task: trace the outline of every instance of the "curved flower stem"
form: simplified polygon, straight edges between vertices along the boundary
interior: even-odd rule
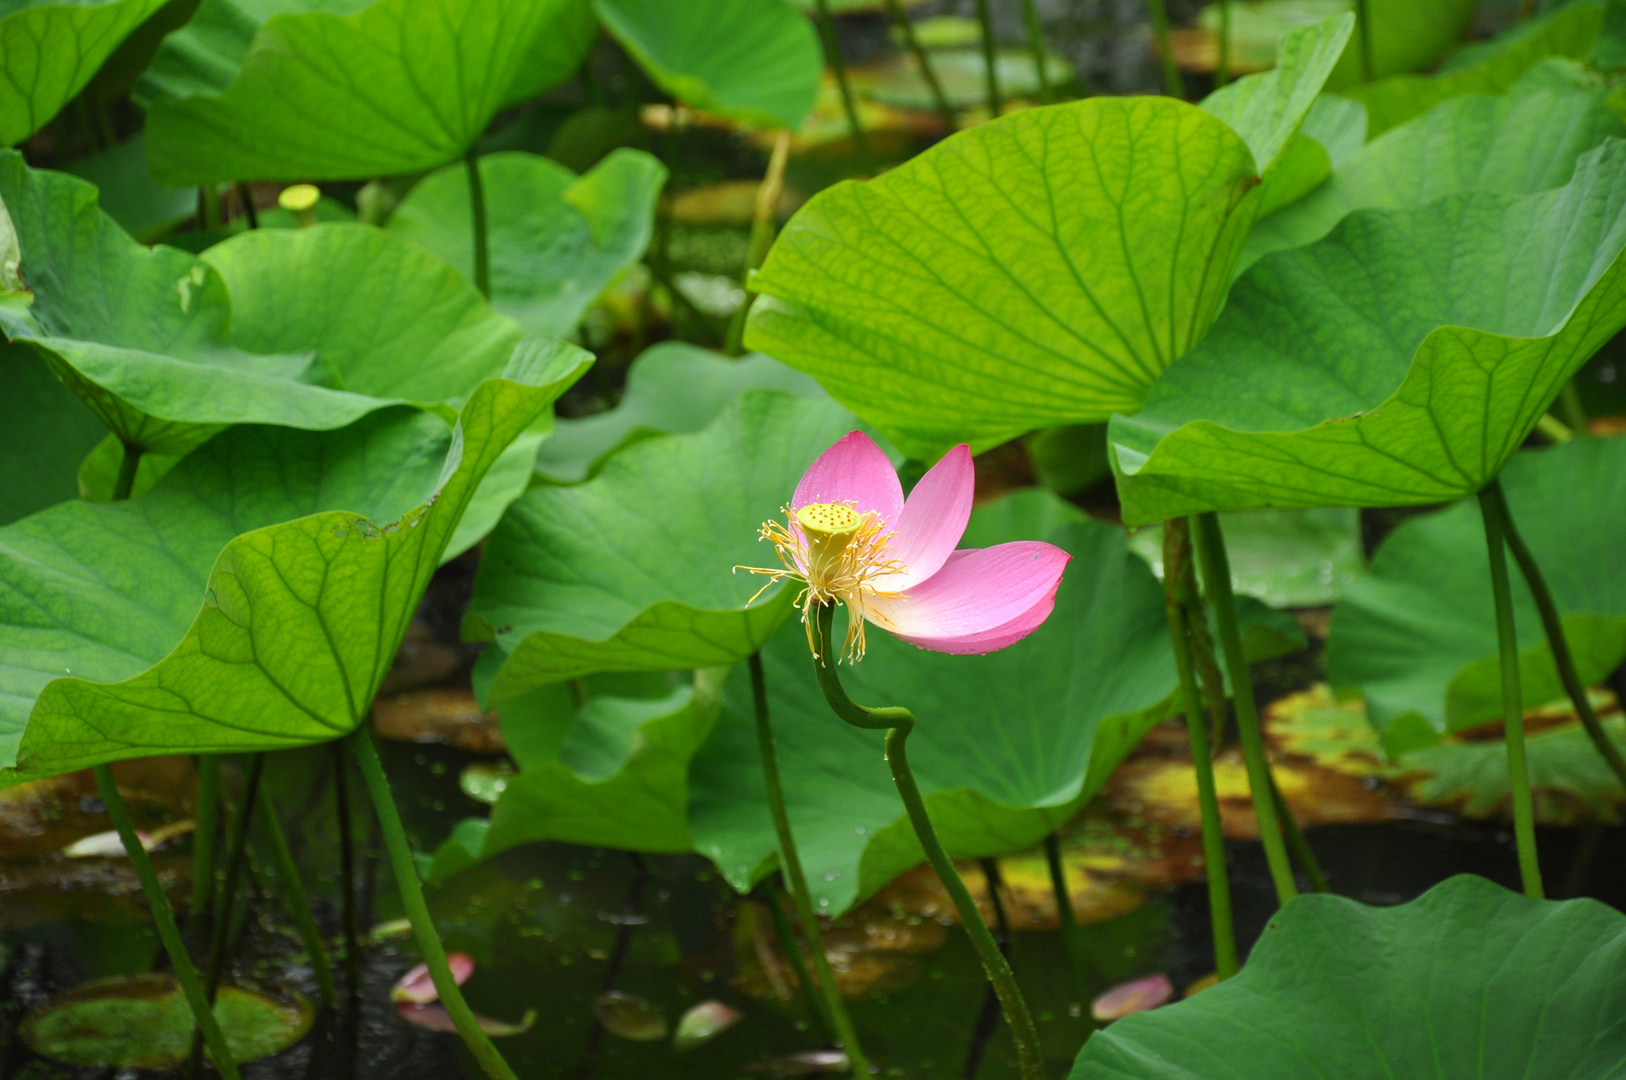
[[[1494,481],[1478,494],[1484,524],[1498,634],[1503,703],[1503,714],[1516,842],[1523,890],[1528,897],[1542,898],[1544,894],[1537,854],[1532,797],[1526,756],[1522,692],[1516,629],[1504,545],[1506,533],[1505,501],[1498,484]]]
[[[841,53],[840,46],[828,0],[816,0],[819,25],[824,44],[827,62],[835,76],[852,137],[860,169],[867,172],[871,170],[873,165],[867,140],[857,109]]]
[[[259,790],[259,819],[267,840],[284,894],[285,905],[294,920],[309,955],[323,1005],[330,1009],[337,1007],[338,998],[326,949],[312,916],[308,898],[273,799],[269,791],[262,785]]]
[[[484,188],[478,162],[478,150],[472,146],[464,157],[468,179],[472,223],[473,263],[474,284],[483,297],[490,299],[488,231]]]
[[[815,673],[826,701],[841,720],[861,728],[886,731],[885,756],[895,784],[926,857],[948,893],[1003,1008],[1017,1050],[1022,1080],[1043,1080],[1045,1075],[1040,1042],[1035,1024],[1009,964],[996,943],[975,902],[939,840],[907,758],[906,742],[915,722],[910,710],[900,707],[864,707],[852,702],[841,685],[829,644],[832,640],[833,607],[819,604],[816,609],[818,651],[814,658]]]
[[[1166,522],[1164,537],[1164,574],[1166,611],[1179,685],[1179,703],[1187,721],[1202,824],[1202,837],[1207,877],[1216,972],[1221,981],[1236,975],[1239,966],[1224,840],[1212,760],[1211,740],[1193,668],[1191,643],[1187,632],[1187,601],[1195,598],[1190,561],[1189,520],[1182,518]]]
[[[1054,94],[1046,64],[1046,51],[1044,46],[1043,33],[1036,9],[1035,0],[1023,0],[1024,17],[1031,50],[1034,57],[1042,104],[1051,104],[1054,100]]]
[[[1516,528],[1498,480],[1485,488],[1487,496],[1497,502],[1505,543],[1517,563],[1535,601],[1556,667],[1567,694],[1591,741],[1619,780],[1626,788],[1626,760],[1605,731],[1578,672],[1553,595],[1531,551]]]
[[[461,1039],[492,1080],[518,1080],[516,1075],[479,1024],[450,971],[444,946],[435,930],[411,847],[391,793],[388,780],[365,722],[351,736],[351,746],[375,808],[403,906],[420,947],[433,984]]]
[[[1170,31],[1170,24],[1165,0],[1147,0],[1153,31],[1155,47],[1157,51],[1163,76],[1165,95],[1183,101],[1185,92],[1178,68],[1173,58]]]
[[[1044,845],[1061,928],[1069,959],[1078,999],[1081,1004],[1088,999],[1088,976],[1089,966],[1085,951],[1083,935],[1077,920],[1066,878],[1066,870],[1060,847],[1059,834],[1053,832],[1045,838]]]
[[[787,811],[780,775],[762,662],[759,651],[748,658],[753,694],[755,721],[767,798],[777,837],[781,865],[815,971],[815,981],[834,1034],[846,1051],[854,1076],[869,1076],[870,1069],[860,1047],[853,1023],[830,966]]]
[[[1224,539],[1215,513],[1209,512],[1196,516],[1195,541],[1204,584],[1215,613],[1221,648],[1230,678],[1239,738],[1248,774],[1251,795],[1259,827],[1260,837],[1280,904],[1298,895],[1274,800],[1249,666],[1243,648]]]
[[[922,76],[929,88],[945,128],[945,134],[953,134],[957,129],[956,115],[938,78],[927,51],[920,45],[912,23],[903,9],[901,0],[885,0],[895,25],[903,37],[907,46],[915,58]]]
[[[224,1035],[210,1006],[202,983],[183,942],[171,908],[155,869],[136,831],[133,820],[112,776],[110,766],[103,764],[93,768],[100,795],[109,812],[151,909],[158,934],[215,1066],[225,1080],[240,1080],[240,1073],[230,1054]]]
[[[1002,115],[1002,102],[997,70],[997,47],[989,4],[989,0],[977,0],[977,10],[982,32],[982,48],[985,66],[986,96],[990,120],[997,119]]]

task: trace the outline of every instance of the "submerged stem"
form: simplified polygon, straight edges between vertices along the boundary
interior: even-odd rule
[[[259,817],[284,894],[285,906],[294,920],[309,955],[323,1005],[330,1009],[336,1007],[338,999],[327,952],[313,918],[308,898],[273,799],[269,791],[262,785],[259,790]]]
[[[1060,847],[1059,834],[1054,832],[1045,837],[1044,846],[1061,928],[1068,955],[1078,1001],[1082,1004],[1088,999],[1088,977],[1089,966],[1085,952],[1083,934],[1077,920],[1066,878],[1066,870]]]
[[[1534,556],[1518,531],[1498,480],[1486,487],[1486,493],[1498,503],[1504,541],[1514,557],[1535,601],[1559,676],[1574,708],[1594,746],[1622,784],[1626,788],[1626,760],[1605,730],[1578,672],[1554,598]]]
[[[488,231],[484,189],[479,167],[477,148],[471,147],[465,157],[471,209],[474,284],[483,297],[490,299]]]
[[[136,831],[133,820],[112,775],[110,765],[95,765],[93,771],[102,800],[108,810],[153,915],[156,928],[173,970],[189,1005],[202,1038],[217,1069],[225,1080],[240,1080],[240,1073],[232,1059],[223,1033],[211,1008],[202,983],[183,942],[171,908],[155,869]]]
[[[938,78],[927,51],[920,44],[912,23],[903,9],[901,0],[885,0],[893,21],[915,59],[923,78],[927,84],[944,125],[946,134],[953,134],[958,127],[954,110]]]
[[[1237,974],[1238,959],[1227,864],[1208,727],[1193,668],[1191,644],[1186,627],[1188,616],[1185,599],[1196,599],[1190,557],[1189,520],[1182,518],[1166,522],[1164,540],[1164,570],[1166,611],[1179,685],[1180,706],[1186,717],[1198,793],[1214,949],[1215,970],[1221,981]]]
[[[1038,78],[1042,103],[1049,104],[1055,100],[1046,64],[1046,51],[1044,46],[1043,33],[1036,9],[1035,0],[1023,0],[1024,18]]]
[[[766,794],[777,837],[781,865],[816,974],[815,980],[835,1036],[845,1049],[854,1075],[869,1076],[869,1067],[860,1047],[852,1020],[831,969],[789,818],[782,787],[760,652],[752,653],[748,660],[753,692],[754,712]]]
[[[1280,904],[1284,904],[1298,894],[1276,809],[1249,667],[1243,648],[1225,543],[1216,514],[1209,512],[1196,516],[1195,541],[1206,592],[1215,613],[1221,648],[1230,678],[1238,732],[1249,779],[1250,791],[1259,827],[1260,837]]]
[[[835,76],[852,137],[860,169],[866,172],[873,168],[868,143],[857,109],[843,60],[828,0],[816,0],[819,24],[826,55],[826,60]]]
[[[997,70],[997,47],[989,4],[989,0],[977,0],[977,10],[982,32],[982,48],[985,66],[986,96],[990,119],[998,119],[1002,113],[1002,103]]]
[[[191,924],[194,929],[208,926],[208,909],[212,901],[214,884],[214,856],[219,815],[219,790],[220,768],[218,755],[200,754],[197,761],[198,783],[198,794],[195,830],[193,836],[193,888],[191,906]]]
[[[816,607],[818,652],[814,656],[815,673],[826,701],[841,720],[861,728],[885,731],[885,758],[912,825],[927,858],[950,897],[1003,1008],[1016,1047],[1022,1080],[1043,1080],[1045,1074],[1038,1032],[1010,965],[996,943],[977,906],[938,837],[907,758],[906,743],[915,721],[910,710],[900,707],[864,707],[853,702],[842,687],[831,652],[833,609],[829,604]]]
[[[1516,842],[1522,885],[1526,896],[1540,898],[1544,895],[1536,847],[1533,806],[1526,755],[1522,692],[1516,629],[1504,545],[1507,532],[1504,501],[1499,485],[1495,480],[1478,494],[1484,524],[1498,634],[1503,704],[1503,714]]]
[[[361,725],[351,738],[351,744],[376,812],[399,891],[399,895],[439,997],[461,1038],[488,1076],[496,1080],[518,1080],[516,1075],[481,1027],[452,975],[444,948],[432,921],[411,846],[390,791],[389,783],[366,724]]]

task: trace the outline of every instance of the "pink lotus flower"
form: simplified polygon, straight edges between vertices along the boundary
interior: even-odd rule
[[[956,446],[923,476],[905,501],[897,475],[884,453],[863,432],[853,431],[824,452],[805,473],[785,511],[787,522],[765,522],[759,535],[774,544],[782,568],[736,567],[777,580],[797,580],[805,586],[797,601],[814,655],[819,653],[811,607],[842,601],[848,608],[848,630],[841,654],[855,662],[864,656],[866,621],[924,649],[955,654],[985,653],[1011,646],[1041,625],[1050,614],[1063,571],[1071,556],[1053,545],[1035,541],[1012,542],[985,549],[954,550],[969,521],[974,496],[974,470],[968,445]]]

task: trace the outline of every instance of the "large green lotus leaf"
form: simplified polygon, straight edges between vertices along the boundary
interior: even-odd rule
[[[874,630],[864,660],[842,672],[845,688],[862,704],[907,706],[918,719],[908,750],[934,822],[948,850],[957,857],[1001,855],[1025,849],[1074,815],[1151,726],[1167,714],[1176,681],[1160,587],[1144,563],[1128,551],[1122,529],[1091,521],[1049,492],[1033,489],[975,511],[964,544],[978,547],[1017,539],[1047,539],[1073,554],[1050,617],[1041,628],[1015,646],[984,656],[953,656],[919,649]],[[924,858],[883,759],[883,733],[850,727],[832,714],[819,693],[802,627],[786,626],[762,652],[787,805],[812,890],[821,909],[838,914]],[[690,825],[697,846],[741,892],[772,868],[777,848],[763,790],[749,676],[741,666],[726,684],[722,717],[691,768]],[[1248,635],[1256,651],[1278,652],[1294,647],[1278,633]],[[1271,616],[1250,604],[1249,617]]]
[[[1436,733],[1464,729],[1501,716],[1497,639],[1482,524],[1476,501],[1403,522],[1375,553],[1370,574],[1348,591],[1334,618],[1328,648],[1329,679],[1339,688],[1360,688],[1373,724],[1382,732],[1404,719],[1422,721]],[[1626,529],[1626,439],[1577,439],[1564,447],[1520,453],[1503,470],[1502,481],[1515,521],[1550,583],[1583,679],[1589,683],[1602,679],[1626,657],[1626,555],[1617,541]],[[1521,576],[1515,571],[1512,578],[1525,701],[1530,708],[1564,696],[1536,609]]]
[[[661,89],[689,106],[764,126],[796,130],[814,107],[823,68],[822,52],[810,20],[785,0],[621,0],[593,0],[600,21]]]
[[[611,455],[628,444],[658,435],[698,431],[715,419],[734,398],[748,389],[775,389],[813,399],[826,396],[815,380],[759,353],[732,359],[686,342],[662,342],[641,353],[628,369],[624,393],[615,408],[590,417],[556,420],[554,434],[542,447],[535,462],[538,475],[552,483],[578,483],[596,474]]]
[[[1210,113],[1167,97],[1096,98],[1014,114],[960,133],[872,181],[842,183],[817,195],[788,223],[752,284],[761,295],[748,320],[746,343],[813,375],[836,397],[914,456],[928,458],[962,439],[979,451],[1041,426],[1104,420],[1116,410],[1135,409],[1164,368],[1200,340],[1222,304],[1226,284],[1258,205],[1255,153],[1279,150],[1304,117],[1282,103],[1308,108],[1348,28],[1347,21],[1301,30],[1284,43],[1284,66],[1245,81],[1223,101],[1246,130],[1237,133]]]
[[[1450,196],[1415,210],[1357,211],[1316,244],[1263,258],[1232,288],[1225,312],[1203,344],[1166,371],[1137,417],[1114,417],[1110,429],[1126,523],[1142,524],[1200,510],[1298,506],[1422,504],[1452,500],[1481,489],[1516,451],[1567,379],[1626,322],[1626,281],[1619,256],[1626,243],[1626,141],[1611,139],[1582,158],[1568,186],[1524,197],[1477,191]]]
[[[485,192],[490,256],[491,303],[514,319],[529,333],[564,337],[574,332],[588,307],[618,274],[642,257],[651,235],[656,201],[668,172],[655,157],[638,150],[620,148],[581,176],[544,156],[508,151],[481,157],[479,163]],[[389,218],[387,230],[418,242],[472,280],[472,228],[466,167],[460,163],[433,174],[416,185]]]
[[[1338,602],[1347,588],[1365,572],[1359,512],[1352,507],[1284,510],[1258,510],[1220,515],[1235,591],[1278,608],[1328,605]],[[1137,530],[1130,538],[1131,549],[1148,563],[1161,580],[1163,572],[1163,527],[1159,525]]]
[[[1449,879],[1410,903],[1381,909],[1323,893],[1299,896],[1272,918],[1239,976],[1175,1005],[1126,1017],[1088,1039],[1071,1075],[1076,1080],[1209,1080],[1216,1077],[1269,1077],[1273,1080],[1393,1080],[1400,1077],[1475,1077],[1491,1080],[1602,1080],[1626,1070],[1626,1026],[1618,1022],[1626,1003],[1626,916],[1590,899],[1556,902],[1524,898],[1481,878],[1464,875]]]
[[[263,750],[325,741],[349,732],[364,718],[439,558],[486,470],[586,368],[585,354],[570,345],[526,342],[516,352],[503,378],[486,381],[469,396],[454,432],[432,414],[404,409],[381,411],[335,433],[237,425],[179,462],[148,495],[125,503],[64,503],[0,529],[0,753],[8,780],[52,774],[100,762],[152,754]]]
[[[1441,73],[1430,75],[1400,74],[1343,92],[1366,106],[1369,118],[1369,134],[1374,137],[1452,97],[1469,94],[1497,94],[1511,87],[1531,68],[1547,57],[1587,58],[1597,43],[1603,20],[1603,4],[1584,0],[1558,7],[1513,29],[1493,42],[1465,49]]]
[[[4,57],[0,88],[0,147],[17,144],[44,126],[82,89],[125,38],[165,4],[165,0],[116,0],[63,3],[58,0],[11,0],[0,9],[0,57]]]
[[[106,432],[102,422],[51,374],[45,363],[28,349],[0,342],[0,462],[4,463],[5,482],[0,485],[0,526],[57,503],[77,497],[77,476],[80,463]]]
[[[1478,190],[1528,194],[1568,183],[1580,155],[1608,137],[1626,136],[1626,126],[1606,107],[1607,87],[1567,81],[1564,61],[1547,61],[1503,96],[1468,95],[1449,99],[1428,112],[1377,137],[1308,197],[1255,223],[1240,265],[1243,270],[1268,252],[1310,244],[1326,235],[1347,214],[1362,208],[1411,208],[1455,192]]]
[[[276,2],[263,6],[210,0],[198,25],[177,34],[158,55],[143,91],[148,102],[147,149],[155,176],[171,184],[193,184],[216,180],[365,178],[434,168],[463,155],[472,147],[521,75],[528,75],[540,36],[575,24],[569,12],[579,0],[334,0],[322,4]]]
[[[735,565],[778,566],[770,546],[757,542],[758,529],[788,502],[802,474],[820,453],[856,426],[851,416],[830,400],[809,400],[760,389],[743,394],[703,431],[646,440],[613,456],[596,479],[575,487],[537,487],[515,502],[491,536],[483,558],[464,630],[466,638],[496,642],[497,649],[483,665],[502,663],[491,683],[488,700],[496,704],[539,686],[599,670],[671,670],[733,663],[759,648],[790,615],[796,589],[779,584],[747,608],[764,579],[731,570]]]

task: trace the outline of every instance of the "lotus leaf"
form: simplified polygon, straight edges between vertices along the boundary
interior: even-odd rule
[[[676,341],[657,344],[638,356],[628,370],[624,393],[615,408],[590,417],[556,420],[554,433],[538,454],[536,468],[540,476],[555,483],[576,483],[595,475],[611,455],[627,445],[656,435],[697,431],[711,422],[741,391],[763,388],[780,390],[811,399],[827,396],[813,379],[759,353],[732,360],[700,347]]]
[[[573,333],[588,307],[614,278],[642,256],[651,236],[656,200],[668,173],[656,158],[639,150],[619,149],[581,176],[546,158],[516,151],[483,156],[479,163],[485,194],[490,256],[491,304],[514,319],[529,333],[563,336]],[[389,219],[387,230],[418,242],[472,280],[472,229],[466,168],[460,164],[436,172],[415,185]]]
[[[1398,725],[1405,742],[1471,727],[1501,716],[1498,649],[1481,518],[1476,503],[1465,502],[1447,510],[1403,522],[1375,553],[1371,575],[1350,589],[1334,620],[1328,648],[1329,677],[1335,686],[1361,690],[1372,722],[1384,734]],[[1626,657],[1626,558],[1616,541],[1626,526],[1626,439],[1589,439],[1556,448],[1517,454],[1503,472],[1502,482],[1515,521],[1551,587],[1583,681],[1601,680]],[[1564,696],[1534,603],[1519,573],[1512,580],[1525,703],[1532,708]]]
[[[1221,515],[1220,520],[1226,543],[1235,591],[1250,595],[1274,607],[1305,607],[1336,603],[1364,571],[1359,512],[1351,507],[1293,510],[1261,510]],[[1162,578],[1162,527],[1156,526],[1136,531],[1131,537],[1131,547]]]
[[[1365,106],[1369,119],[1369,133],[1372,138],[1452,97],[1468,94],[1497,94],[1509,88],[1532,67],[1547,57],[1587,58],[1597,43],[1603,20],[1603,4],[1585,0],[1557,7],[1485,45],[1465,49],[1438,75],[1396,75],[1344,92]]]
[[[1362,208],[1412,208],[1455,192],[1479,190],[1523,194],[1561,186],[1570,180],[1579,156],[1608,137],[1626,136],[1626,126],[1604,105],[1609,91],[1576,71],[1575,82],[1562,61],[1549,61],[1535,69],[1503,96],[1466,95],[1447,100],[1428,112],[1379,136],[1336,171],[1330,180],[1298,203],[1259,221],[1250,234],[1240,270],[1273,251],[1306,245],[1322,238],[1347,214]]]
[[[703,431],[643,441],[612,457],[597,478],[574,488],[538,487],[516,501],[494,532],[485,551],[464,630],[466,638],[496,643],[479,662],[491,679],[489,701],[495,705],[541,685],[600,670],[673,670],[733,663],[759,648],[791,614],[795,590],[778,585],[748,607],[761,581],[730,571],[735,564],[775,565],[772,548],[757,541],[758,528],[788,501],[807,465],[856,424],[830,400],[806,400],[770,389],[745,392]]]
[[[149,158],[158,180],[179,185],[242,179],[298,180],[364,178],[434,168],[468,153],[519,79],[527,89],[538,83],[538,63],[553,47],[538,52],[545,34],[580,35],[579,0],[343,0],[314,11],[304,2],[252,5],[231,0],[207,0],[195,21],[166,42],[143,86],[148,108],[146,135]]]
[[[1626,1027],[1615,1021],[1626,1004],[1626,916],[1593,900],[1541,901],[1519,896],[1483,879],[1464,875],[1448,879],[1409,904],[1380,909],[1323,893],[1299,896],[1273,918],[1239,976],[1177,1004],[1124,1018],[1089,1039],[1072,1072],[1074,1080],[1191,1080],[1222,1075],[1271,1077],[1275,1080],[1323,1079],[1329,1061],[1343,1080],[1428,1075],[1533,1080],[1615,1076],[1626,1066]]]
[[[986,656],[954,656],[920,650],[878,631],[870,635],[867,657],[842,676],[854,700],[874,705],[906,705],[918,717],[909,753],[937,831],[955,857],[1007,854],[1025,849],[1072,817],[1153,724],[1167,715],[1176,682],[1161,589],[1142,561],[1129,554],[1122,530],[1092,521],[1048,492],[1029,490],[975,511],[963,545],[985,546],[1016,539],[1047,539],[1073,554],[1049,620],[1023,642]],[[802,628],[791,625],[769,642],[762,655],[787,804],[813,894],[826,913],[838,914],[924,858],[883,761],[882,734],[843,724],[822,701]],[[722,717],[690,770],[690,822],[696,844],[742,892],[773,867],[777,847],[764,796],[748,675],[741,667],[726,684]],[[1296,647],[1296,624],[1249,604],[1251,652],[1272,655]]]
[[[1161,370],[1201,339],[1223,302],[1225,287],[1258,205],[1258,179],[1297,128],[1351,29],[1348,19],[1297,31],[1283,41],[1283,66],[1240,83],[1215,104],[1245,129],[1235,132],[1213,114],[1167,98],[1097,98],[1017,113],[960,133],[871,182],[838,184],[815,197],[788,223],[752,284],[761,295],[750,316],[745,342],[817,377],[827,390],[915,457],[929,458],[963,438],[979,451],[1040,426],[1105,420],[1115,410],[1137,408]]]
[[[25,347],[0,343],[0,460],[6,461],[6,482],[0,486],[0,526],[56,503],[77,497],[77,475],[80,462],[106,432],[102,422],[52,375],[44,363]]]
[[[678,5],[664,0],[593,0],[602,24],[663,90],[692,107],[758,125],[797,129],[814,106],[824,62],[811,22],[786,0],[686,0]]]
[[[1136,417],[1114,417],[1110,429],[1126,523],[1142,524],[1200,510],[1298,506],[1423,504],[1461,498],[1495,478],[1572,374],[1626,322],[1626,281],[1619,256],[1626,243],[1626,141],[1611,139],[1582,157],[1568,186],[1528,196],[1468,191],[1413,210],[1357,211],[1316,244],[1263,258],[1234,285],[1224,313],[1205,342],[1167,370]]]
[[[197,213],[199,192],[194,188],[178,188],[162,185],[152,178],[147,162],[143,134],[139,133],[112,148],[66,162],[61,169],[96,185],[101,209],[124,230],[143,243],[152,243]]]
[[[337,432],[237,425],[182,460],[143,498],[122,503],[64,503],[0,529],[0,738],[8,780],[53,774],[111,760],[165,753],[265,750],[324,741],[347,734],[364,718],[435,567],[484,473],[585,369],[584,353],[561,343],[528,342],[517,349],[503,377],[482,383],[467,399],[454,432],[432,414],[406,409],[383,410]]]
[[[55,0],[12,0],[0,17],[0,56],[4,56],[4,78],[0,78],[0,147],[13,146],[45,126],[90,80],[123,40],[165,4],[165,0],[112,0],[66,3]]]

